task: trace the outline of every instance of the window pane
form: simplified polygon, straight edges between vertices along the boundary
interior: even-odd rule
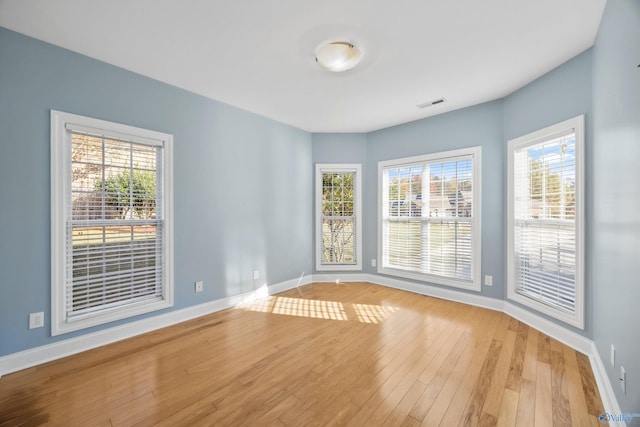
[[[575,139],[573,135],[566,138],[554,140],[521,150],[515,154],[516,163],[515,168],[520,171],[515,180],[516,196],[516,217],[522,219],[548,219],[575,220]]]
[[[320,250],[322,264],[357,264],[356,254],[355,199],[355,184],[356,174],[347,170],[339,172],[322,172],[322,194],[321,221],[322,225]]]
[[[389,183],[387,191],[389,202],[389,216],[403,217],[410,216],[417,217],[421,216],[423,203],[422,198],[422,166],[408,167],[388,170]]]
[[[469,280],[471,277],[471,223],[465,223],[438,221],[438,222],[428,222],[428,241],[425,253],[425,270],[432,274],[450,277],[457,277]]]
[[[125,303],[132,299],[160,296],[160,275],[161,269],[157,262],[157,254],[161,247],[158,229],[155,225],[141,226],[78,226],[73,228],[72,290],[69,310],[75,313],[84,313],[108,306]]]
[[[407,269],[417,271],[421,268],[421,241],[422,225],[421,221],[416,220],[414,221],[390,221],[386,222],[386,232],[384,233],[387,238],[384,257],[390,267]]]
[[[322,228],[322,262],[327,263],[348,264],[355,263],[355,220],[323,219]]]
[[[515,245],[519,262],[516,278],[519,291],[530,297],[555,305],[567,310],[573,311],[575,307],[575,270],[576,266],[575,253],[575,229],[572,223],[546,223],[542,221],[518,221],[516,224]]]

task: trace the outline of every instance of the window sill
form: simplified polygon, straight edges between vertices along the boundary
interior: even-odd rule
[[[578,312],[570,313],[553,307],[521,294],[515,291],[509,286],[508,295],[508,299],[543,314],[566,323],[570,325],[583,330],[584,328],[584,320]]]
[[[63,319],[52,319],[52,328],[51,332],[52,336],[59,335],[100,325],[115,321],[172,307],[173,303],[167,300],[161,300],[150,303],[135,305],[100,313],[71,321],[66,321]]]

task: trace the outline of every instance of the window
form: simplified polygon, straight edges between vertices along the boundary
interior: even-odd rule
[[[316,164],[316,240],[317,244],[316,257],[316,270],[362,270],[361,255],[361,164]]]
[[[379,260],[378,272],[382,273],[473,290],[480,290],[480,262],[481,258],[480,231],[480,146],[471,148],[395,160],[379,162]]]
[[[580,116],[508,142],[508,298],[583,329],[583,187],[584,117]]]
[[[172,136],[156,132],[60,112],[51,111],[52,275],[52,334],[56,335],[163,308],[173,306],[171,201],[172,197]]]

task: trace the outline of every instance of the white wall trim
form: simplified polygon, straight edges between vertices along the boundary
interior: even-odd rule
[[[598,351],[593,341],[524,309],[506,301],[450,289],[373,274],[361,273],[341,273],[335,272],[309,275],[262,287],[253,291],[212,301],[81,336],[0,357],[0,376],[125,339],[232,307],[236,305],[312,283],[328,282],[332,283],[365,282],[485,308],[502,312],[589,356],[595,379],[602,398],[605,411],[612,414],[620,414],[621,411]],[[609,424],[622,427],[625,423]]]
[[[588,353],[591,364],[598,389],[600,393],[604,407],[606,412],[610,414],[618,415],[622,413],[614,393],[612,386],[597,348],[594,342],[591,342],[591,351]],[[611,421],[607,424],[611,426],[622,427],[626,427],[626,423],[622,421]]]
[[[584,149],[584,114],[533,132],[508,141],[507,160],[507,283],[507,298],[571,325],[580,329],[584,329],[585,282],[584,277],[585,254],[584,241]],[[571,134],[575,134],[575,192],[576,204],[575,231],[574,236],[576,244],[575,252],[575,309],[573,313],[567,312],[558,307],[548,305],[519,293],[516,277],[519,261],[516,256],[515,240],[516,230],[515,198],[516,176],[515,172],[517,168],[515,156],[517,151],[530,147],[536,144]]]
[[[270,285],[265,285],[258,289],[240,294],[157,315],[137,321],[34,348],[0,357],[0,376],[92,349],[159,329],[222,310],[269,295],[281,292],[311,283],[311,275]]]
[[[347,163],[343,164],[331,163],[316,163],[315,168],[315,233],[316,242],[315,247],[316,270],[321,271],[342,270],[361,271],[363,266],[362,257],[362,163]],[[355,173],[354,191],[355,195],[354,201],[355,223],[356,227],[355,234],[355,264],[322,264],[322,237],[323,187],[322,189],[324,172]]]
[[[474,294],[462,292],[455,290],[442,288],[422,283],[417,283],[401,279],[373,274],[359,273],[354,274],[346,273],[334,273],[330,274],[313,274],[313,282],[330,282],[334,283],[345,282],[366,282],[419,294],[448,300],[481,307],[499,311],[503,311],[503,301]]]
[[[571,347],[578,351],[587,355],[590,355],[592,347],[591,348],[592,341],[580,335],[542,317],[507,301],[504,301],[504,313],[509,315],[522,322]]]
[[[442,288],[426,284],[412,282],[400,279],[383,276],[371,275],[370,282],[380,285],[424,295],[448,300],[498,311],[502,311],[502,307],[503,301],[497,299],[485,297],[480,295],[463,292],[452,289]]]

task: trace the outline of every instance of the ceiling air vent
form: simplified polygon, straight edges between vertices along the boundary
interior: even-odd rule
[[[417,108],[423,109],[429,107],[445,102],[445,100],[444,98],[440,98],[435,100],[417,105]]]

